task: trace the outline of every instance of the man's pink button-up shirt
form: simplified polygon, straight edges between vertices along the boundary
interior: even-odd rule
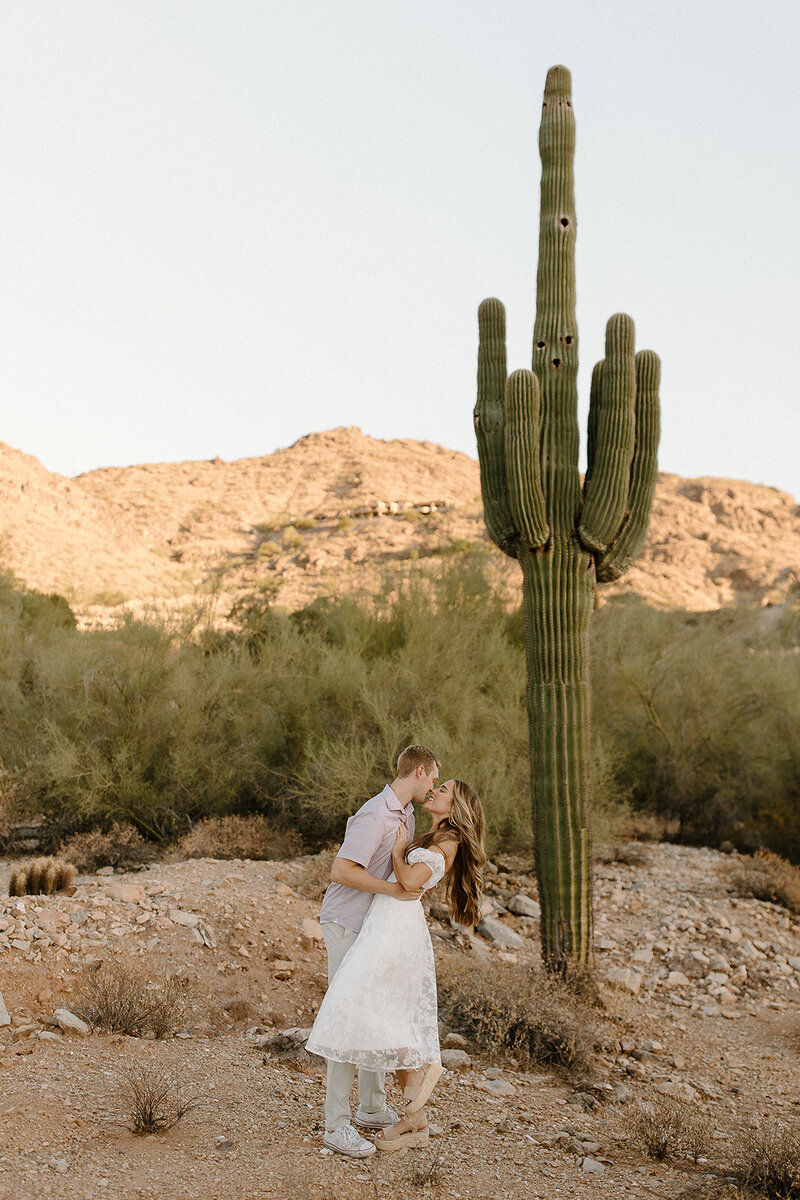
[[[412,801],[405,808],[388,784],[382,792],[369,800],[347,821],[345,838],[337,856],[357,863],[378,879],[387,880],[392,870],[391,854],[398,826],[402,823],[407,827],[409,843],[414,839],[415,820]],[[320,913],[320,922],[334,922],[356,932],[360,929],[373,898],[373,893],[359,891],[331,881],[326,891]]]

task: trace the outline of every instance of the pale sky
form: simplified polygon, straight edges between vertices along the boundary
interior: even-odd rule
[[[621,309],[635,317],[638,346],[656,348],[663,361],[661,470],[741,478],[799,493],[798,374],[800,8],[796,0],[171,0],[3,0],[0,10],[0,438],[64,474],[137,462],[264,455],[313,431],[354,424],[375,437],[427,439],[472,455],[478,302],[497,294],[509,310],[509,369],[530,365],[538,228],[538,126],[545,71],[558,62],[571,68],[577,125],[578,306],[583,429],[592,363],[602,355],[605,319]]]

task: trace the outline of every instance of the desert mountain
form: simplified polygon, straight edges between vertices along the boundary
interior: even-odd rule
[[[308,435],[290,447],[260,458],[155,464],[96,470],[71,479],[47,471],[38,460],[0,443],[0,562],[29,587],[65,594],[86,625],[101,624],[126,607],[137,613],[151,606],[174,612],[196,601],[198,593],[213,591],[220,616],[244,593],[266,588],[282,606],[299,607],[324,590],[373,587],[387,568],[413,570],[426,561],[486,543],[497,571],[516,589],[518,567],[488,545],[482,522],[478,462],[429,442],[377,440],[350,426]],[[764,602],[781,597],[800,576],[800,508],[787,492],[739,481],[660,474],[648,541],[638,564],[620,584],[659,605],[708,610],[742,599]]]

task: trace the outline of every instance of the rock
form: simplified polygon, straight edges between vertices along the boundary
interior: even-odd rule
[[[455,1049],[466,1050],[468,1045],[467,1040],[461,1035],[457,1033],[451,1032],[446,1034],[442,1042],[443,1049]]]
[[[41,1030],[38,1034],[37,1040],[44,1041],[63,1042],[63,1039],[61,1035],[50,1030]]]
[[[15,1027],[12,1034],[12,1042],[20,1041],[25,1039],[37,1031],[38,1026],[29,1022]]]
[[[601,1162],[586,1155],[581,1162],[581,1170],[585,1173],[599,1174],[605,1172],[605,1165]]]
[[[650,964],[653,960],[653,953],[652,948],[648,946],[649,947],[641,947],[634,951],[632,958],[633,962],[637,963]]]
[[[288,884],[282,883],[278,883],[276,886],[275,891],[278,896],[289,897],[294,895],[293,889]]]
[[[301,928],[302,932],[306,937],[315,941],[319,941],[323,940],[323,933],[319,922],[309,917],[304,917],[301,923]]]
[[[787,959],[788,964],[795,972],[800,972],[800,957],[792,956]]]
[[[66,1008],[58,1008],[54,1010],[53,1015],[60,1028],[66,1032],[78,1033],[81,1036],[87,1036],[90,1031],[89,1025]]]
[[[3,999],[2,993],[0,993],[0,1027],[4,1027],[10,1025],[11,1021],[9,1014]]]
[[[727,973],[719,971],[712,971],[707,974],[706,979],[708,983],[713,984],[723,985],[727,984],[729,978]]]
[[[595,950],[610,951],[615,949],[617,944],[612,938],[606,937],[601,937],[596,939],[595,938],[594,946]]]
[[[470,1056],[465,1050],[457,1048],[447,1048],[441,1050],[441,1055],[442,1065],[449,1069],[456,1070],[466,1070],[470,1068],[472,1064]]]
[[[655,1084],[655,1090],[661,1094],[680,1100],[687,1101],[695,1101],[699,1099],[699,1093],[686,1082],[674,1081],[660,1081]]]
[[[540,903],[521,893],[516,895],[508,902],[507,907],[508,911],[515,914],[539,919],[541,915]]]
[[[197,926],[200,922],[200,918],[197,914],[189,912],[176,908],[171,908],[168,912],[169,918],[175,923],[183,926],[192,928]]]
[[[634,1097],[634,1091],[624,1083],[617,1084],[612,1093],[613,1099],[619,1103],[625,1103],[631,1101]]]
[[[666,982],[668,988],[690,986],[690,981],[685,974],[679,971],[671,970],[668,975]]]
[[[507,926],[497,918],[489,917],[484,917],[477,926],[478,932],[496,944],[510,948],[521,948],[524,944],[524,940],[521,935]]]
[[[595,1096],[589,1092],[575,1091],[567,1099],[567,1104],[586,1112],[591,1111],[599,1106],[599,1102]]]
[[[516,1095],[516,1090],[511,1084],[504,1080],[500,1079],[488,1079],[476,1082],[475,1087],[496,1096],[511,1096]]]
[[[107,893],[110,898],[119,902],[132,903],[143,903],[145,899],[145,894],[144,889],[141,885],[125,883],[120,883],[108,886]]]
[[[639,993],[643,977],[642,973],[628,968],[616,967],[609,969],[606,973],[606,978],[613,985],[629,992],[635,995]]]
[[[291,979],[295,970],[295,964],[289,960],[276,959],[272,963],[270,968],[274,979],[285,981]]]

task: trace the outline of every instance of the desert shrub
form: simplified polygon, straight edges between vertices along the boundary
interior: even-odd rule
[[[300,517],[293,522],[296,529],[305,531],[315,529],[317,525],[317,521],[311,517]]]
[[[153,861],[157,855],[153,844],[146,841],[132,824],[113,821],[108,831],[97,829],[75,834],[65,840],[61,846],[61,853],[71,861],[81,873],[94,873],[99,867],[109,866],[128,868]]]
[[[752,857],[742,860],[731,869],[730,881],[741,896],[747,896],[781,905],[794,913],[800,913],[800,868],[768,850],[760,849]]]
[[[353,517],[349,515],[345,515],[338,519],[338,529],[341,531],[346,531],[352,528],[355,522]]]
[[[257,549],[257,554],[259,558],[271,558],[276,556],[281,552],[282,548],[281,544],[274,540],[266,540],[259,543]]]
[[[145,1136],[168,1131],[202,1101],[199,1094],[190,1092],[183,1081],[152,1065],[129,1068],[126,1072],[120,1073],[120,1086],[129,1129],[137,1136]]]
[[[680,1154],[687,1155],[697,1161],[705,1152],[710,1144],[707,1118],[691,1109],[689,1105],[667,1096],[656,1095],[650,1099],[637,1102],[624,1111],[623,1123],[626,1135],[645,1152],[648,1157],[657,1161],[662,1161]]]
[[[629,790],[633,806],[677,821],[680,838],[716,844],[727,838],[742,849],[764,844],[792,858],[800,857],[800,748],[795,733],[800,721],[800,672],[797,668],[798,633],[795,609],[787,604],[781,611],[734,607],[710,613],[658,612],[629,594],[606,603],[596,615],[593,643],[596,732],[619,750],[622,761],[616,775]]]
[[[605,1043],[606,1034],[596,1008],[578,991],[565,982],[524,966],[503,965],[488,971],[484,965],[467,963],[455,958],[447,958],[438,965],[437,974],[441,1003],[454,1025],[494,1054],[512,1057],[523,1067],[549,1066],[573,1081],[583,1080],[590,1074],[596,1060],[596,1053]]]
[[[766,1200],[796,1200],[800,1195],[800,1129],[795,1125],[789,1126],[773,1120],[764,1120],[756,1128],[740,1130],[735,1141],[738,1148],[734,1168],[740,1187],[744,1189],[746,1195],[755,1195]]]
[[[296,548],[302,545],[303,540],[296,527],[297,526],[290,525],[283,530],[282,538],[284,547],[292,548]]]
[[[224,859],[234,858],[258,860],[269,860],[293,858],[301,852],[303,842],[296,831],[276,828],[274,824],[263,816],[227,816],[207,818],[199,822],[177,842],[175,849],[178,854],[190,858],[210,857]]]
[[[189,1009],[189,996],[187,981],[174,976],[151,980],[147,971],[138,964],[112,959],[106,962],[87,966],[78,978],[75,996],[70,1005],[72,1011],[94,1027],[135,1037],[151,1035],[158,1039],[171,1035],[182,1025]]]

